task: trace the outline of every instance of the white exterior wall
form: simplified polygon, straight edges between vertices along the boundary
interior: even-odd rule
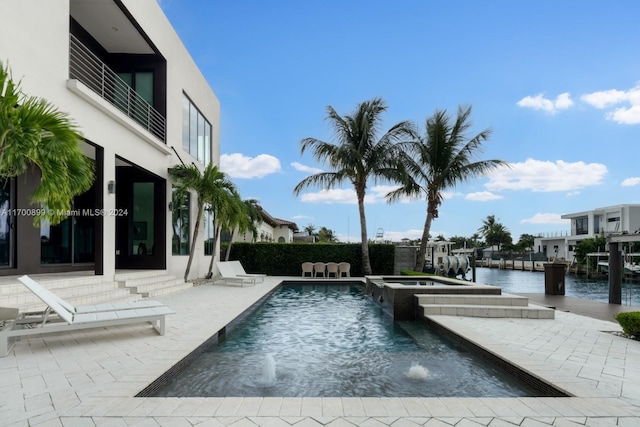
[[[166,18],[156,0],[122,0],[122,2],[165,59],[167,68],[166,93],[166,145],[157,140],[83,85],[69,80],[69,46],[70,0],[1,0],[0,5],[0,60],[9,65],[14,80],[20,80],[22,90],[28,95],[46,99],[61,111],[69,113],[85,138],[104,148],[104,183],[103,194],[105,210],[115,209],[115,196],[106,192],[106,183],[115,179],[115,155],[119,156],[167,180],[167,168],[180,162],[170,147],[174,146],[186,164],[198,161],[182,150],[182,108],[184,91],[212,125],[212,146],[211,157],[214,164],[218,164],[220,152],[219,101]],[[115,271],[115,217],[106,216],[104,220],[104,276],[112,275]],[[188,259],[187,255],[171,256],[171,214],[167,206],[166,237],[167,271],[182,278]],[[204,255],[204,227],[201,226],[190,277],[203,277],[208,269],[210,257]],[[191,231],[194,227],[197,210],[196,199],[192,196],[191,213]],[[166,201],[171,200],[171,183],[167,182]]]
[[[534,243],[536,251],[541,246],[546,245],[547,249],[546,253],[547,257],[552,257],[554,253],[554,246],[558,246],[558,257],[564,258],[569,261],[573,261],[574,252],[569,250],[569,246],[573,247],[582,240],[595,237],[604,232],[605,237],[610,234],[623,232],[634,233],[640,229],[640,205],[629,205],[625,204],[600,208],[590,211],[568,214],[561,216],[571,220],[571,236],[557,237],[536,238]],[[586,217],[588,218],[588,234],[577,235],[576,224],[576,219]],[[596,219],[598,219],[598,227],[596,227]],[[605,247],[600,249],[605,252]]]

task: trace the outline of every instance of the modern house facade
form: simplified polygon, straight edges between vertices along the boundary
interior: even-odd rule
[[[598,208],[593,210],[573,213],[562,215],[562,219],[570,220],[571,228],[569,234],[558,236],[536,237],[534,244],[535,251],[545,253],[549,259],[555,258],[571,262],[574,258],[574,249],[576,244],[582,240],[602,236],[606,237],[611,234],[624,233],[637,233],[640,229],[640,204],[623,204]],[[605,248],[600,248],[603,253]]]
[[[91,190],[74,198],[72,214],[60,224],[34,226],[32,216],[6,214],[34,208],[28,198],[39,179],[39,171],[34,170],[4,183],[0,200],[0,275],[9,275],[93,270],[96,275],[113,276],[117,270],[160,269],[181,276],[186,268],[197,207],[194,195],[176,201],[168,175],[168,168],[181,163],[198,165],[201,169],[210,162],[219,163],[219,101],[155,0],[3,0],[0,4],[0,60],[10,67],[14,80],[20,81],[22,91],[27,95],[45,99],[70,116],[84,138],[81,149],[95,162],[96,178]],[[199,237],[190,277],[202,277],[207,273],[210,258],[204,250],[204,233],[211,225],[208,217]]]

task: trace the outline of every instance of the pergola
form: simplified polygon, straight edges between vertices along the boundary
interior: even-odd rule
[[[619,249],[619,244],[623,243],[640,242],[640,234],[612,234],[607,237],[607,242],[609,246],[609,267],[608,271],[609,289],[609,303],[614,304],[622,304],[622,280],[624,268],[622,253]]]

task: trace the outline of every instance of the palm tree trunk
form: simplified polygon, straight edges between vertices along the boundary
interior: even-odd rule
[[[228,246],[226,250],[225,257],[225,261],[229,261],[230,252],[234,235],[234,231],[231,231],[230,236],[230,240]]]
[[[362,269],[364,275],[372,275],[372,270],[370,262],[369,254],[365,212],[364,205],[364,195],[358,194],[358,205],[360,218],[361,228],[361,235]]]
[[[426,218],[424,228],[420,245],[414,270],[420,272],[422,272],[424,268],[426,253],[427,246],[432,220],[431,207],[429,202],[428,204],[427,214]]]
[[[190,250],[189,257],[185,272],[184,278],[185,282],[189,279],[188,278],[194,255],[199,228],[204,209],[204,204],[198,201],[199,205],[198,208],[198,212],[195,224]]]

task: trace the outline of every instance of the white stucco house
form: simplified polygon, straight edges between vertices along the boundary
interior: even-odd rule
[[[557,258],[571,262],[574,257],[574,247],[579,241],[601,235],[605,237],[615,233],[637,233],[640,229],[640,204],[623,204],[599,208],[592,210],[561,215],[561,218],[570,220],[571,227],[570,232],[555,236],[541,236],[536,238],[534,242],[534,251],[545,253],[549,259]],[[603,253],[605,248],[600,248]]]
[[[260,209],[262,220],[259,224],[255,224],[258,232],[255,239],[251,232],[243,233],[234,233],[233,242],[265,242],[292,243],[294,240],[294,236],[298,231],[298,227],[296,223],[271,216],[265,209]]]
[[[219,163],[220,104],[215,94],[155,0],[1,0],[0,5],[0,60],[9,66],[15,79],[20,80],[23,93],[48,100],[59,110],[68,113],[84,137],[82,148],[85,154],[96,162],[96,179],[92,189],[74,199],[74,208],[80,213],[59,224],[34,227],[30,217],[7,215],[8,209],[29,208],[29,194],[39,179],[39,171],[33,171],[3,184],[0,223],[0,275],[91,270],[97,275],[113,276],[116,270],[159,269],[181,276],[185,269],[196,210],[195,196],[174,200],[167,170],[173,165],[192,162],[202,168],[210,162]],[[203,243],[195,251],[191,277],[201,277],[206,274],[210,258],[205,252],[203,237],[212,219],[207,218],[198,240]],[[98,209],[99,215],[88,215],[89,209]]]

